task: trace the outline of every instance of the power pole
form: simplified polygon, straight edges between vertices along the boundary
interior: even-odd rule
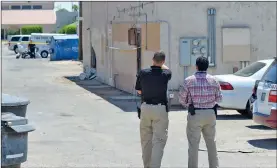
[[[79,30],[79,60],[83,60],[83,55],[82,40],[82,19],[79,18],[82,18],[82,3],[84,2],[80,1],[79,2],[79,15],[78,22],[79,28],[78,26]]]

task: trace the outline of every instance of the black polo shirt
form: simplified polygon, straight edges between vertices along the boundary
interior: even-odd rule
[[[142,95],[141,96],[143,102],[148,102],[152,104],[161,103],[167,103],[167,92],[168,82],[171,78],[172,74],[170,70],[166,69],[162,69],[161,67],[155,66],[151,66],[151,68],[141,70],[138,74],[135,88],[136,90],[140,90],[142,91]]]

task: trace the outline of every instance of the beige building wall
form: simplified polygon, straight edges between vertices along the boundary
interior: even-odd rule
[[[240,60],[239,55],[234,54],[232,59],[226,62],[223,60],[223,27],[248,27],[250,32],[249,40],[250,44],[249,61],[252,62],[257,60],[271,58],[276,55],[276,2],[156,2],[154,3],[145,5],[143,9],[140,9],[142,13],[147,13],[149,23],[159,23],[159,26],[153,29],[161,36],[152,37],[153,42],[159,46],[153,50],[143,51],[142,66],[144,68],[150,66],[153,52],[160,49],[167,54],[166,64],[169,66],[173,73],[169,86],[170,90],[177,90],[186,76],[193,74],[195,70],[195,66],[191,65],[185,73],[184,67],[179,65],[179,38],[186,36],[203,36],[207,37],[208,33],[207,28],[207,8],[216,8],[216,66],[208,69],[211,74],[224,74],[233,72],[233,67],[240,67]],[[128,16],[139,11],[131,11],[118,14],[116,6],[120,9],[129,8],[138,4],[138,2],[122,2],[118,3],[112,2],[83,2],[88,5],[83,5],[84,17],[83,35],[84,64],[89,65],[91,61],[90,47],[90,39],[95,49],[97,57],[97,72],[101,80],[112,85],[114,74],[119,73],[117,80],[117,87],[124,90],[131,91],[130,85],[134,85],[136,69],[136,63],[134,63],[135,52],[119,51],[115,49],[110,49],[111,46],[123,49],[130,47],[126,42],[118,42],[113,39],[115,33],[110,22],[119,24],[128,23],[134,23],[138,18]],[[103,37],[108,48],[103,49],[100,42]],[[145,17],[141,16],[139,20],[145,23]],[[127,34],[120,33],[122,38],[126,38]],[[91,36],[88,32],[88,28],[92,29]],[[102,60],[101,65],[98,59]]]

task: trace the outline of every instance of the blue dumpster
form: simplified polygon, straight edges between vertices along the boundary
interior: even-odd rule
[[[52,37],[50,43],[50,61],[67,60],[76,60],[78,59],[79,41],[79,39],[77,35],[58,35]]]

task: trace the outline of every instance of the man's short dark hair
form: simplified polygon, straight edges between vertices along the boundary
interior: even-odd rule
[[[197,66],[199,71],[207,71],[207,70],[209,66],[209,62],[207,58],[202,56],[200,58],[199,56],[196,60],[196,66]]]
[[[153,59],[156,63],[160,63],[164,61],[165,61],[165,53],[161,51],[159,52],[155,52]]]

